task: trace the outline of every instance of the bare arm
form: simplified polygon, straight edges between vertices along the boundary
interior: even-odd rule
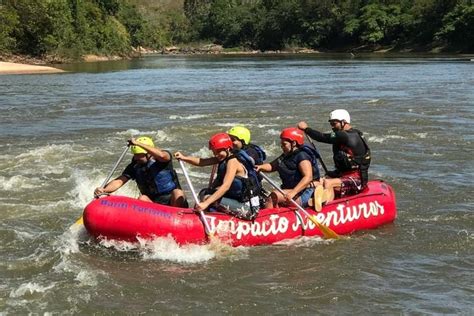
[[[217,190],[203,202],[199,203],[202,209],[206,209],[213,203],[220,199],[229,190],[236,175],[240,164],[237,159],[230,159],[227,163],[225,176],[223,180],[222,184]]]
[[[131,138],[129,141],[130,144],[141,147],[142,148],[156,160],[162,162],[167,162],[171,160],[171,156],[168,152],[157,147],[148,146],[148,145],[138,142],[135,138]]]
[[[130,179],[122,175],[117,178],[109,182],[104,188],[100,187],[96,188],[93,194],[97,196],[103,194],[112,193],[114,192],[124,185]]]
[[[261,165],[256,165],[255,168],[257,171],[258,172],[263,172],[267,173],[276,171],[277,169],[278,163],[278,159],[274,159],[271,163],[265,163]]]
[[[195,166],[206,166],[213,165],[218,163],[218,161],[216,157],[205,158],[201,158],[197,157],[183,155],[181,152],[176,152],[174,155],[176,159],[179,159],[183,161],[191,164]]]

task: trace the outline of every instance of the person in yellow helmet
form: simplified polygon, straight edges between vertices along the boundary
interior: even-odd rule
[[[251,133],[245,126],[238,125],[231,128],[227,133],[230,137],[233,143],[233,152],[240,161],[245,160],[246,156],[252,158],[254,166],[261,165],[265,163],[266,155],[265,151],[259,146],[251,143]],[[257,173],[257,178],[261,201],[262,206],[270,193],[263,187],[261,182],[263,178]]]
[[[249,130],[245,127],[241,126],[233,126],[227,133],[230,137],[233,143],[233,150],[244,150],[254,161],[255,165],[259,165],[263,164],[266,158],[266,154],[264,150],[259,146],[251,143],[251,134]]]
[[[119,177],[111,181],[103,188],[96,188],[94,192],[96,196],[103,194],[111,193],[116,191],[131,179],[136,181],[141,194],[139,200],[158,203],[178,207],[187,207],[188,205],[183,190],[182,190],[175,171],[172,164],[172,154],[168,151],[155,147],[153,140],[149,137],[143,136],[136,139],[132,137],[129,142],[133,156],[132,162],[128,165]]]

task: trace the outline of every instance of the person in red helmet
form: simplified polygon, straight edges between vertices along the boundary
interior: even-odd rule
[[[278,172],[282,183],[281,187],[285,194],[284,196],[276,190],[273,190],[266,202],[265,208],[272,208],[281,205],[286,205],[290,204],[292,199],[303,207],[307,207],[309,201],[313,194],[315,187],[322,184],[319,181],[320,175],[317,160],[319,154],[308,146],[304,145],[304,135],[302,131],[297,128],[289,127],[282,130],[280,137],[280,145],[283,153],[277,158],[270,163],[263,164],[256,167],[258,171],[265,172]]]
[[[252,177],[249,177],[249,168],[239,161],[236,156],[232,153],[233,143],[228,134],[224,133],[219,133],[212,136],[209,141],[209,149],[212,150],[214,157],[202,158],[184,155],[180,152],[175,152],[175,158],[180,159],[195,166],[209,166],[218,163],[217,174],[209,190],[205,190],[200,192],[201,202],[195,205],[195,209],[199,211],[207,210],[210,206],[244,219],[252,219],[256,217],[258,211],[252,208],[250,202],[254,197],[258,197],[258,187]]]
[[[307,123],[303,121],[298,123],[298,128],[303,131],[310,137],[315,140],[323,143],[332,144],[333,158],[335,165],[335,170],[328,172],[324,180],[324,186],[328,202],[333,200],[336,196],[340,197],[357,194],[367,185],[368,179],[368,171],[371,160],[371,153],[366,141],[363,137],[363,133],[351,126],[351,119],[348,111],[342,109],[338,109],[331,112],[328,121],[332,129],[332,133],[323,133],[314,129],[309,128]]]

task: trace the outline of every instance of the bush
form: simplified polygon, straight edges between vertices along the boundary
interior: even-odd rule
[[[443,18],[443,27],[436,35],[437,39],[445,40],[452,45],[467,51],[474,51],[474,5],[459,4],[449,13]]]
[[[14,30],[18,27],[19,19],[18,15],[16,11],[3,5],[0,5],[0,26],[1,24],[0,33],[0,53],[8,53],[15,49],[16,40],[13,34]]]

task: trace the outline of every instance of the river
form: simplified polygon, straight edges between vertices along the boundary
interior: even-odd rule
[[[0,314],[244,314],[474,314],[472,299],[474,295],[474,214],[473,183],[474,62],[463,56],[426,57],[334,56],[317,55],[279,56],[158,56],[132,60],[59,66],[70,71],[65,74],[0,76]],[[330,130],[327,120],[330,110],[343,107],[351,113],[353,126],[364,132],[372,150],[371,178],[382,179],[394,187],[397,197],[398,217],[394,223],[375,230],[356,233],[350,239],[336,242],[312,237],[271,246],[232,249],[223,245],[178,246],[170,237],[133,244],[114,242],[94,243],[82,234],[72,234],[68,229],[92,198],[93,189],[101,184],[132,135],[149,135],[162,148],[202,156],[210,155],[207,146],[208,136],[242,123],[252,131],[252,140],[264,147],[271,160],[279,154],[279,130],[303,120],[319,130]],[[191,178],[197,188],[207,185],[209,168],[189,167]],[[320,144],[319,148],[327,165],[332,165],[329,145]],[[132,181],[118,192],[123,195],[136,196],[137,191]]]

